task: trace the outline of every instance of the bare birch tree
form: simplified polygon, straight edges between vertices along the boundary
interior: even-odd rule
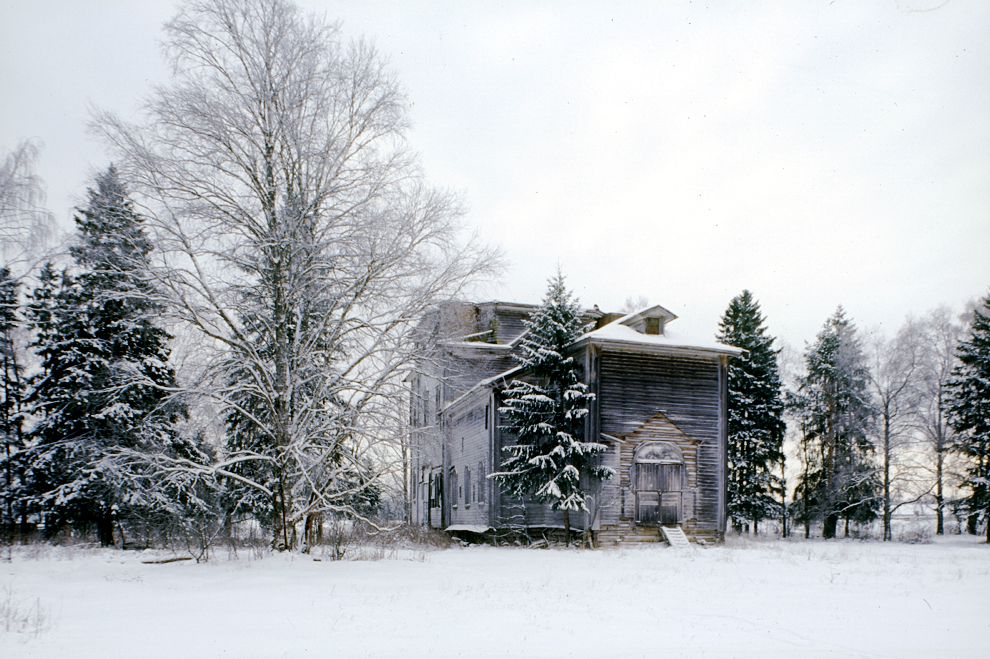
[[[925,316],[921,322],[924,343],[920,373],[920,401],[915,413],[915,423],[922,436],[926,449],[927,459],[925,463],[930,476],[936,517],[936,535],[944,535],[944,517],[947,498],[946,476],[951,472],[953,432],[946,415],[949,404],[947,386],[957,361],[955,351],[962,334],[962,326],[953,320],[951,311],[945,307],[939,307]]]
[[[156,90],[146,104],[146,121],[134,125],[105,113],[94,122],[119,153],[133,187],[147,199],[147,225],[155,234],[160,257],[157,273],[175,315],[201,332],[203,375],[198,391],[215,399],[243,441],[230,447],[211,468],[270,501],[274,547],[296,547],[301,524],[304,548],[316,535],[324,512],[360,514],[359,502],[397,451],[404,420],[402,374],[414,361],[413,321],[432,301],[460,294],[463,287],[495,266],[496,255],[459,233],[459,203],[453,195],[428,187],[406,142],[406,99],[376,50],[365,41],[343,41],[337,26],[304,14],[284,0],[192,0],[166,26],[165,49],[173,67],[173,83]]]
[[[45,186],[36,171],[40,148],[36,141],[26,140],[20,143],[0,161],[0,264],[8,266],[15,277],[22,277],[30,268],[29,260],[33,257],[39,257],[41,249],[54,233],[54,216],[45,207]]]
[[[923,347],[921,329],[917,321],[908,320],[892,340],[875,332],[870,341],[870,367],[869,378],[877,411],[878,431],[878,446],[881,460],[883,541],[892,540],[891,523],[892,515],[901,507],[918,501],[929,493],[930,488],[922,477],[917,459],[917,439],[914,433],[913,417],[919,401],[918,389]]]

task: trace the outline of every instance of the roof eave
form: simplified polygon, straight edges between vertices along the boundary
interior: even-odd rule
[[[501,382],[504,383],[506,379],[523,370],[521,366],[517,365],[507,370],[478,382],[462,394],[449,403],[441,409],[440,413],[445,414],[456,409],[482,391],[490,391],[493,387]]]
[[[648,342],[598,337],[590,334],[579,338],[571,347],[578,348],[590,343],[596,345],[606,347],[610,346],[627,349],[633,348],[640,352],[682,354],[690,354],[706,356],[715,355],[723,355],[735,357],[745,353],[742,349],[727,346],[723,348],[683,345],[672,345],[652,343]]]

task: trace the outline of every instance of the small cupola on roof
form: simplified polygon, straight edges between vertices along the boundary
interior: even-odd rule
[[[627,326],[642,334],[663,336],[665,325],[678,317],[675,314],[660,305],[656,305],[635,313],[627,315],[616,322]]]

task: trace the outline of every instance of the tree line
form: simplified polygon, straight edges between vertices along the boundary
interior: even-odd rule
[[[727,511],[730,525],[739,533],[771,520],[779,522],[782,535],[790,535],[789,523],[801,525],[806,539],[819,524],[824,539],[850,534],[850,526],[881,521],[883,540],[892,540],[892,517],[899,508],[919,503],[935,511],[934,534],[943,535],[948,512],[965,521],[965,529],[974,535],[983,523],[990,542],[990,432],[990,295],[973,310],[966,327],[954,321],[948,309],[941,308],[920,319],[909,319],[893,339],[874,333],[865,346],[855,325],[840,306],[804,350],[802,367],[786,385],[781,374],[780,354],[754,294],[746,290],[731,300],[720,321],[717,339],[746,351],[729,361],[727,389]],[[549,282],[546,297],[530,317],[517,359],[527,377],[512,379],[504,392],[502,429],[515,436],[492,478],[512,497],[535,499],[563,512],[565,533],[570,535],[569,512],[588,511],[588,493],[615,474],[597,459],[608,447],[583,436],[583,422],[591,398],[568,346],[585,330],[578,305],[559,271]],[[788,488],[785,442],[789,430],[797,448],[797,467],[790,466],[796,482]]]
[[[840,306],[804,350],[802,364],[789,387],[782,382],[779,354],[757,301],[749,290],[732,299],[720,322],[718,339],[748,351],[730,362],[728,413],[728,510],[732,526],[738,531],[757,528],[762,521],[779,519],[784,536],[788,534],[788,523],[801,525],[806,538],[819,523],[824,538],[849,535],[850,525],[880,521],[884,540],[892,539],[891,521],[898,509],[918,503],[935,512],[934,534],[943,535],[948,513],[963,519],[966,530],[975,535],[981,523],[990,538],[990,295],[979,302],[964,323],[956,323],[946,308],[937,309],[920,318],[909,318],[892,339],[875,333],[866,340]],[[795,436],[798,464],[789,501],[783,441],[788,430]]]

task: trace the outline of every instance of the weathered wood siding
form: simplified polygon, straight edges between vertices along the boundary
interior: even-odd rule
[[[492,377],[513,368],[517,363],[508,351],[495,352],[481,348],[477,348],[469,355],[463,353],[459,354],[449,354],[444,361],[445,402],[450,403],[482,380]]]
[[[550,506],[528,499],[524,501],[504,494],[496,484],[493,491],[495,506],[492,511],[492,525],[499,528],[508,528],[520,526],[534,528],[564,528],[563,512],[551,510]],[[503,447],[512,445],[515,441],[513,435],[497,428],[503,422],[499,417],[496,404],[494,418],[496,425],[496,431],[493,437],[492,452],[493,469],[497,471],[504,456]],[[590,516],[584,513],[571,511],[569,522],[573,530],[585,529],[590,522]]]
[[[447,447],[446,456],[448,474],[451,467],[457,472],[456,492],[449,478],[447,495],[450,514],[449,524],[454,525],[464,524],[489,526],[490,522],[490,510],[492,503],[492,483],[485,477],[491,472],[490,445],[491,413],[488,394],[485,392],[474,397],[460,409],[451,414],[446,424]],[[470,471],[470,482],[465,478]]]
[[[694,526],[698,531],[717,533],[721,531],[724,448],[720,440],[721,418],[721,386],[720,365],[717,358],[695,358],[604,350],[599,357],[598,405],[602,432],[620,439],[632,435],[659,412],[663,412],[689,438],[698,441],[694,447],[679,441],[686,460],[695,463],[688,467],[688,474],[697,493],[693,508]],[[633,453],[641,440],[650,438],[642,433],[623,444],[613,444],[605,462],[618,471],[618,477],[604,487],[603,498],[606,504],[599,520],[602,527],[633,521],[634,515],[629,473]]]
[[[636,448],[644,442],[663,441],[677,444],[683,454],[685,479],[681,517],[684,528],[695,535],[718,535],[724,531],[725,359],[716,355],[653,353],[649,346],[635,345],[620,349],[613,344],[594,342],[575,355],[584,368],[584,379],[597,396],[587,420],[586,437],[600,438],[602,432],[623,441],[609,441],[610,448],[602,460],[618,473],[588,500],[595,518],[582,514],[571,514],[571,526],[576,530],[592,524],[604,541],[660,540],[655,525],[636,524],[635,493],[629,478]],[[414,515],[418,521],[438,525],[507,526],[517,526],[520,519],[529,527],[562,527],[563,514],[533,502],[519,503],[501,495],[496,485],[484,477],[499,468],[503,446],[512,440],[498,431],[498,388],[470,391],[478,382],[506,371],[516,364],[509,351],[479,342],[495,340],[503,346],[521,336],[529,310],[518,305],[486,303],[478,305],[456,305],[439,320],[440,335],[452,341],[478,341],[480,345],[445,344],[411,384],[410,422],[412,427]],[[428,474],[444,474],[443,514],[426,506]],[[451,466],[456,470],[456,481],[450,480]]]
[[[525,330],[524,322],[528,318],[528,314],[521,312],[507,312],[501,309],[497,314],[497,343],[509,343],[520,336]]]

